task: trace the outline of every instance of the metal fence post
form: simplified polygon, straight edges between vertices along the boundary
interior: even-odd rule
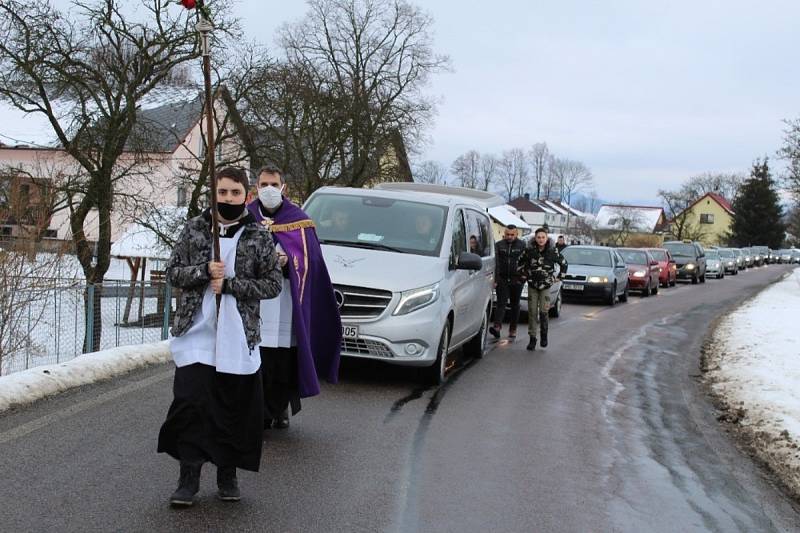
[[[163,321],[161,339],[163,340],[167,340],[169,335],[170,318],[172,298],[171,291],[171,285],[166,281],[164,289],[164,302]]]
[[[87,294],[86,323],[86,330],[85,347],[84,352],[88,353],[92,351],[93,343],[94,315],[94,293],[95,287],[93,283],[89,283],[87,286]]]

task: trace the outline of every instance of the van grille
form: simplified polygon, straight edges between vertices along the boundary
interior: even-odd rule
[[[392,299],[392,292],[383,290],[334,284],[334,291],[341,316],[347,318],[374,318],[379,316],[386,308]]]
[[[385,358],[393,358],[394,354],[388,346],[381,342],[367,339],[342,338],[341,350],[343,355],[367,356]]]

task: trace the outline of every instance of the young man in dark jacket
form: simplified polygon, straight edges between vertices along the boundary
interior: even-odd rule
[[[260,340],[260,300],[277,296],[281,289],[282,276],[272,238],[244,207],[249,181],[245,170],[228,166],[217,173],[217,206],[220,234],[220,261],[212,260],[212,217],[209,210],[187,221],[166,267],[169,283],[182,290],[169,345],[176,366],[173,390],[174,398],[159,434],[158,451],[170,455],[180,462],[179,486],[169,499],[173,506],[191,506],[199,487],[201,468],[206,461],[217,466],[218,497],[225,501],[239,501],[240,495],[236,474],[237,467],[258,472],[261,458],[263,417],[262,379],[260,372],[261,360],[258,348]]]
[[[550,288],[556,280],[556,275],[560,280],[566,274],[568,265],[566,260],[551,243],[544,228],[539,228],[535,231],[534,238],[522,254],[519,261],[519,274],[528,284],[528,326],[530,339],[526,350],[534,350],[537,342],[537,334],[540,334],[542,348],[548,344],[548,314],[550,303]],[[559,273],[554,269],[559,265]]]
[[[506,306],[510,300],[511,313],[509,331],[509,338],[515,339],[519,314],[520,299],[523,286],[523,282],[518,272],[518,264],[519,258],[525,249],[525,243],[518,238],[518,228],[514,225],[508,225],[504,231],[504,238],[496,242],[495,286],[497,298],[493,325],[490,329],[490,333],[496,338],[500,337]]]

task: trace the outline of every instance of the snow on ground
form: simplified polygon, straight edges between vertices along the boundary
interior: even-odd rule
[[[728,412],[725,418],[738,423],[737,430],[753,454],[766,463],[786,484],[794,494],[800,496],[800,386],[800,340],[798,333],[800,311],[800,267],[723,319],[714,333],[712,347],[708,355],[708,379],[714,393]]]
[[[10,408],[27,404],[72,388],[93,383],[118,376],[144,366],[162,363],[171,360],[168,341],[156,343],[119,347],[80,356],[65,363],[43,366],[0,377],[0,413]]]

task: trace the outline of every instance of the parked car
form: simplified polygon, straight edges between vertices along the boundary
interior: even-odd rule
[[[791,249],[780,249],[778,253],[779,262],[784,264],[792,262],[792,253]]]
[[[743,270],[746,268],[746,264],[744,260],[744,255],[741,249],[737,248],[729,248],[734,253],[738,270]]]
[[[669,241],[664,243],[663,247],[669,250],[676,262],[677,270],[677,279],[690,279],[692,284],[705,283],[706,269],[705,250],[699,242],[687,240],[682,241]]]
[[[725,248],[718,249],[718,250],[723,266],[724,273],[728,274],[737,275],[738,273],[738,265],[736,260],[736,256],[735,252],[731,249]]]
[[[618,248],[617,251],[622,257],[628,267],[629,279],[629,290],[635,290],[639,291],[641,296],[644,297],[657,294],[659,287],[659,275],[660,275],[658,263],[647,250],[634,248]]]
[[[768,264],[769,260],[769,248],[766,246],[755,246],[751,248],[753,249],[755,255],[754,260],[758,266],[762,266]]]
[[[791,249],[791,262],[794,263],[800,263],[800,249]]]
[[[562,254],[569,264],[568,271],[564,278],[561,290],[564,298],[587,299],[600,299],[613,306],[617,301],[624,302],[628,301],[629,281],[628,270],[624,260],[615,249],[606,247],[583,245],[571,245],[563,250]]]
[[[659,264],[659,281],[661,286],[665,288],[668,287],[675,286],[677,277],[677,269],[676,264],[669,251],[663,248],[648,248],[647,250]]]
[[[721,255],[717,249],[711,249],[705,251],[706,259],[706,276],[712,276],[717,279],[724,279],[725,269]]]
[[[445,380],[456,349],[462,346],[467,356],[482,357],[486,350],[495,261],[491,223],[486,211],[488,203],[505,203],[493,194],[456,188],[403,184],[409,187],[367,189],[324,187],[314,192],[303,206],[313,220],[331,277],[342,320],[342,356],[377,359],[396,364],[427,367],[428,378],[437,383]],[[470,236],[477,238],[474,247],[470,247]]]
[[[753,251],[748,247],[744,247],[746,248],[741,248],[744,256],[744,260],[746,268],[750,268],[756,265],[754,263]]]

